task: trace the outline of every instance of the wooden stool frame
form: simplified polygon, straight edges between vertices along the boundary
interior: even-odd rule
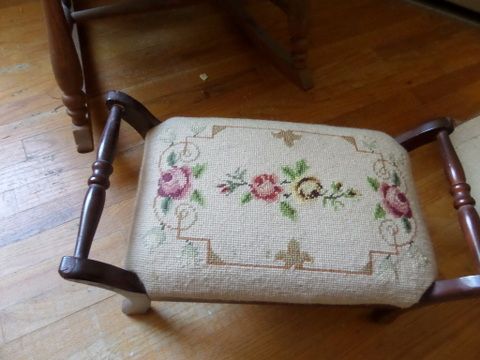
[[[107,190],[109,186],[109,177],[113,171],[113,163],[120,125],[122,118],[128,123],[143,137],[151,129],[161,122],[136,100],[121,92],[112,91],[108,93],[106,103],[110,110],[107,122],[101,138],[96,161],[92,165],[93,172],[88,181],[88,189],[81,213],[79,229],[74,255],[62,257],[58,273],[65,279],[93,285],[111,290],[125,296],[123,311],[128,314],[143,313],[151,306],[143,284],[136,274],[112,265],[89,259],[88,256],[103,209]],[[416,307],[434,303],[471,298],[480,296],[480,219],[475,207],[475,201],[470,194],[470,187],[466,181],[463,169],[449,137],[454,129],[454,122],[448,118],[440,118],[426,123],[395,138],[408,152],[430,142],[438,141],[446,175],[451,185],[451,191],[464,237],[472,250],[476,274],[445,280],[436,280],[424,294]],[[403,310],[386,306],[378,306],[372,314],[374,319],[379,320],[392,319]]]

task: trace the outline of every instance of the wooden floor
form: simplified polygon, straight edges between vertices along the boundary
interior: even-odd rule
[[[67,117],[51,72],[41,8],[38,0],[0,0],[0,359],[119,359],[123,358],[202,359],[420,359],[480,359],[480,300],[444,304],[409,312],[389,326],[368,322],[366,308],[158,303],[148,315],[129,318],[120,312],[120,297],[104,290],[63,281],[56,272],[60,257],[72,253],[81,205],[94,154],[76,154]],[[97,59],[87,64],[101,75],[89,85],[93,98],[96,138],[103,123],[102,92],[110,88],[123,90],[143,101],[160,119],[175,115],[250,117],[373,128],[396,134],[437,115],[449,115],[463,121],[480,114],[480,27],[398,0],[313,1],[311,64],[317,86],[305,93],[286,80],[246,41],[220,10],[208,3],[182,9],[91,22],[85,34],[91,40],[88,52]],[[442,279],[474,271],[459,228],[434,144],[412,153],[413,168],[427,223],[432,236]],[[120,149],[105,210],[91,256],[121,265],[133,208],[137,177],[143,147],[141,139],[125,126],[121,134]],[[278,37],[286,36],[286,27],[280,13],[261,1],[254,10]],[[209,75],[205,82],[198,78],[201,73]]]

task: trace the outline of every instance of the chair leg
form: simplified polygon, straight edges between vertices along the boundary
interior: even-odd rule
[[[308,38],[309,18],[309,0],[289,0],[287,8],[288,26],[289,26],[291,50],[291,55],[293,71],[297,73],[299,84],[304,89],[309,89],[313,87],[313,80],[311,72],[307,65],[307,56],[309,44]]]
[[[308,26],[308,0],[289,1],[288,5],[284,5],[285,1],[280,1],[282,10],[284,10],[288,17],[292,51],[287,50],[271,37],[254,19],[245,8],[243,0],[217,0],[217,3],[222,6],[229,12],[233,19],[255,45],[267,55],[277,67],[282,72],[301,88],[307,90],[313,87],[313,80],[310,71],[306,65],[306,56],[308,45],[306,37]]]
[[[72,35],[72,27],[65,15],[64,9],[68,9],[68,2],[60,0],[43,0],[43,4],[48,34],[51,61],[54,74],[57,82],[63,94],[62,99],[67,110],[67,114],[71,117],[73,125],[73,133],[78,152],[88,152],[93,150],[93,142],[88,113],[86,100],[86,96],[83,90],[84,83],[82,69],[80,61]]]
[[[145,314],[150,308],[151,304],[151,300],[146,294],[115,290],[126,298],[122,301],[122,312],[128,315],[134,315]]]

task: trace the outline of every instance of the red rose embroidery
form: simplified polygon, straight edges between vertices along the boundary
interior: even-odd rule
[[[253,178],[251,184],[251,192],[255,198],[267,201],[268,202],[275,202],[277,199],[279,194],[283,192],[283,188],[278,184],[278,177],[273,174],[261,174]]]
[[[408,218],[412,218],[412,213],[409,202],[405,194],[395,185],[390,185],[383,183],[380,188],[381,193],[383,197],[383,204],[390,214],[398,218],[404,217]]]
[[[173,167],[170,169],[162,172],[159,181],[158,186],[158,195],[162,197],[168,197],[179,200],[185,197],[189,191],[191,187],[191,176],[192,172],[190,168],[186,166],[180,167]]]

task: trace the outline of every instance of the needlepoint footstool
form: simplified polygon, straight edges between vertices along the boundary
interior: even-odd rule
[[[108,288],[123,294],[127,299],[123,308],[127,314],[147,311],[151,300],[325,304],[357,305],[361,304],[384,305],[405,308],[423,301],[478,294],[478,275],[451,280],[438,280],[435,259],[415,190],[407,150],[437,138],[444,139],[443,151],[448,156],[454,154],[448,135],[453,129],[450,119],[436,120],[396,139],[378,131],[262,120],[175,117],[160,123],[139,103],[122,93],[110,91],[107,102],[111,111],[102,139],[82,214],[80,229],[74,256],[61,259],[60,272],[63,277]],[[103,206],[121,116],[145,137],[144,152],[132,229],[124,269],[89,259],[88,254]],[[462,186],[458,208],[468,207],[468,218],[478,227],[478,215],[472,205],[466,182],[461,179],[451,186]],[[478,228],[472,228],[471,243],[478,245]]]

